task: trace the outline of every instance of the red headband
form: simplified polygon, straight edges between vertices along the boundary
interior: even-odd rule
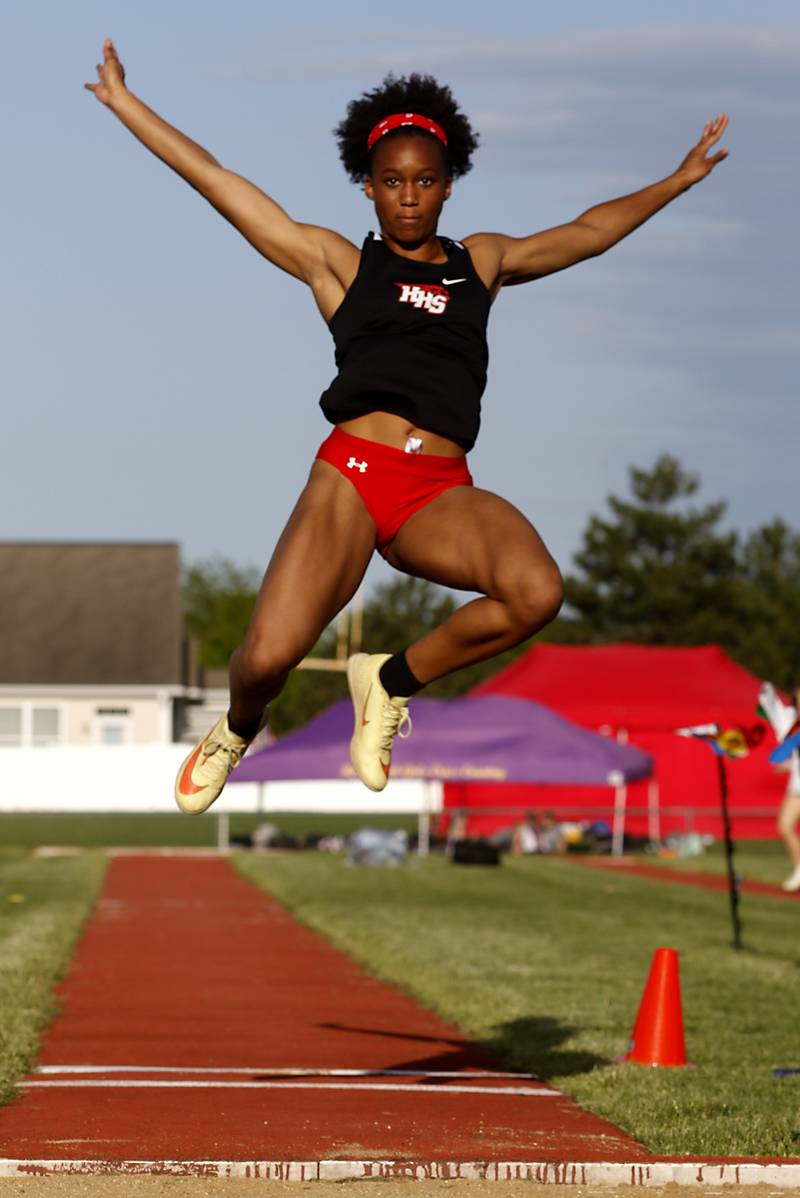
[[[376,124],[370,133],[367,142],[367,147],[370,151],[374,144],[383,136],[401,126],[415,126],[433,135],[444,145],[448,144],[447,138],[442,128],[430,118],[413,113],[398,113],[385,118]]]

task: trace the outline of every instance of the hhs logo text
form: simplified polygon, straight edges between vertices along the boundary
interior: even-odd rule
[[[397,302],[410,304],[419,309],[424,309],[433,314],[440,314],[445,311],[450,297],[449,292],[443,287],[437,284],[422,286],[405,283],[395,283],[401,289]]]

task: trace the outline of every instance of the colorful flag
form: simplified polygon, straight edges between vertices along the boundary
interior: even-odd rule
[[[704,741],[716,755],[732,758],[740,758],[747,755],[751,744],[758,741],[761,737],[756,735],[757,727],[751,730],[739,728],[722,729],[717,723],[712,723],[676,729],[677,735]]]
[[[769,756],[769,761],[774,764],[779,764],[788,760],[800,747],[800,721],[797,708],[784,703],[770,682],[764,682],[760,691],[758,711],[767,718],[779,743]]]

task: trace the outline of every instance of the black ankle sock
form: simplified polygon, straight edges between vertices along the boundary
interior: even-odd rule
[[[252,741],[258,732],[261,720],[259,720],[247,725],[240,725],[232,721],[230,712],[228,712],[227,718],[229,730],[236,735],[245,740]]]
[[[409,667],[406,658],[406,652],[402,651],[390,657],[381,667],[379,671],[379,678],[382,685],[390,696],[399,697],[411,697],[424,687],[425,683],[419,681]]]

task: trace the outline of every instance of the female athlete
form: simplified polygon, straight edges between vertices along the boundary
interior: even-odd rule
[[[456,242],[438,234],[439,217],[454,180],[468,172],[477,138],[447,89],[428,76],[393,77],[352,103],[337,132],[344,167],[374,206],[380,234],[368,236],[361,249],[327,228],[297,222],[256,186],[219,164],[208,152],[161,119],[126,87],[123,68],[111,40],[105,41],[97,82],[85,85],[150,150],[195,188],[268,260],[308,285],[335,341],[337,376],[321,398],[322,412],[335,427],[312,464],[310,476],[268,565],[244,643],[234,652],[230,667],[230,709],[186,759],[175,783],[179,808],[193,815],[209,808],[264,720],[266,705],[279,694],[289,674],[357,590],[375,548],[397,569],[432,582],[481,595],[399,654],[357,654],[348,661],[348,680],[356,712],[351,757],[356,774],[374,791],[387,784],[392,740],[408,721],[408,699],[433,680],[519,644],[553,619],[563,600],[559,569],[532,524],[508,502],[473,485],[465,455],[475,442],[487,366],[486,325],[491,304],[501,288],[541,278],[604,252],[709,173],[728,152],[709,153],[728,125],[725,114],[707,123],[698,143],[673,173],[643,190],[590,209],[569,223],[522,238],[479,232]]]

